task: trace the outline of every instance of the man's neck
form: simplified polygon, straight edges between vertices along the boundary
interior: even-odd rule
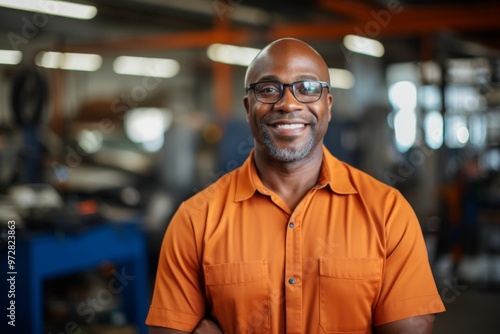
[[[263,184],[269,189],[277,194],[289,207],[293,211],[298,204],[311,188],[317,185],[318,180],[321,170],[323,155],[322,145],[319,145],[311,151],[309,155],[300,161],[290,162],[282,162],[268,156],[265,151],[255,150],[254,159],[255,165],[259,176]]]

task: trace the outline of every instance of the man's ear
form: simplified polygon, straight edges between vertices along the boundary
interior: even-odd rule
[[[246,113],[246,118],[247,122],[249,122],[249,118],[248,120],[249,114],[249,105],[248,96],[246,96],[248,95],[244,96],[243,101]]]
[[[327,98],[328,110],[328,122],[330,122],[332,113],[333,97],[331,94],[328,94]]]

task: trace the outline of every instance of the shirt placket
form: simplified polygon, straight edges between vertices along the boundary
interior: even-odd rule
[[[286,314],[286,333],[290,334],[295,333],[300,333],[302,328],[302,309],[303,305],[302,294],[302,246],[302,216],[294,212],[289,219],[286,236],[286,247],[285,274]]]

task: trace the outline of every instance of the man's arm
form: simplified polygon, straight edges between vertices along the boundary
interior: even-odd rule
[[[375,334],[399,334],[403,333],[412,334],[432,334],[435,315],[431,314],[425,315],[417,316],[385,324],[375,327]]]
[[[159,257],[154,290],[148,315],[145,322],[150,326],[150,333],[157,334],[166,333],[181,334],[186,332],[191,333],[205,314],[206,303],[204,291],[203,273],[199,258],[200,250],[197,246],[201,244],[201,232],[198,234],[188,211],[183,203],[176,212],[168,226],[162,244]]]
[[[221,330],[218,325],[214,322],[208,319],[203,319],[196,327],[192,334],[223,334]],[[149,334],[191,334],[188,332],[180,331],[166,328],[149,326]]]

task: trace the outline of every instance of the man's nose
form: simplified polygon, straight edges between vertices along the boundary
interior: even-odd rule
[[[275,103],[274,108],[277,109],[282,110],[286,112],[291,112],[301,108],[303,104],[299,102],[295,97],[292,90],[293,88],[288,86],[284,88],[283,95],[279,101]]]

